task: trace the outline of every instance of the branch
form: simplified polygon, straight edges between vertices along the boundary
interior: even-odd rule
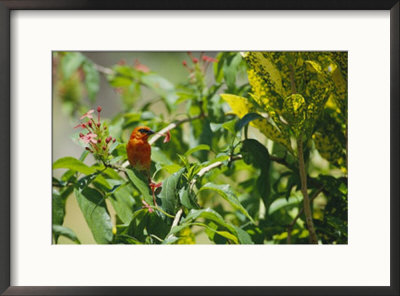
[[[303,151],[303,142],[300,138],[297,142],[298,156],[299,166],[299,170],[301,182],[301,189],[303,196],[303,206],[306,219],[306,223],[309,231],[311,243],[316,244],[318,244],[318,240],[316,235],[312,218],[312,211],[310,206],[310,202],[308,194],[307,183],[307,177],[304,160]]]
[[[171,130],[184,123],[189,122],[194,120],[199,119],[204,117],[204,115],[198,115],[198,116],[186,118],[178,121],[176,121],[170,124],[158,132],[148,141],[151,146],[154,142],[155,142],[167,132]]]
[[[219,161],[201,169],[197,174],[198,177],[201,177],[208,172],[215,168],[219,167],[223,165],[223,162]],[[242,155],[238,154],[240,155],[237,155],[231,156],[229,160],[230,162],[233,161],[242,159]]]
[[[223,165],[223,163],[222,161],[218,161],[218,162],[213,163],[208,166],[201,169],[191,181],[189,185],[189,188],[192,189],[198,178],[200,178],[213,169],[217,168]],[[238,154],[240,155],[235,155],[230,157],[229,162],[234,161],[242,159],[242,155]]]
[[[297,221],[304,212],[304,207],[302,207],[299,211],[295,218],[293,220],[288,226],[287,230],[288,234],[287,241],[288,244],[291,244],[291,235],[293,228]],[[325,186],[321,186],[317,191],[316,190],[310,199],[310,202],[314,202],[312,201],[323,191],[324,187]]]

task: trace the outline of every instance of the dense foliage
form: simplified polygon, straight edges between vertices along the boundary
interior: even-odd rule
[[[96,242],[100,244],[187,244],[200,243],[233,244],[269,244],[302,243],[347,244],[347,52],[222,52],[213,57],[198,53],[189,53],[183,64],[189,74],[187,80],[175,85],[136,60],[132,66],[122,62],[108,68],[95,64],[80,52],[59,52],[54,54],[54,74],[55,100],[61,100],[64,111],[76,120],[76,129],[70,128],[76,143],[82,146],[82,156],[78,159],[68,156],[53,161],[53,170],[65,169],[61,178],[53,178],[53,239],[56,244],[60,235],[67,237],[77,243],[81,243],[73,230],[63,226],[66,199],[75,197]],[[158,188],[150,188],[147,178],[127,164],[126,144],[133,128],[142,124],[160,132],[152,137],[151,171],[152,179],[163,184]],[[121,111],[109,119],[102,118],[102,108],[95,103],[102,74],[108,83],[121,97]],[[158,113],[150,110],[153,103],[162,101],[165,107]],[[143,94],[149,94],[156,99],[143,98]],[[88,154],[92,157],[92,165],[88,165]],[[162,135],[169,135],[164,141],[160,139]],[[153,204],[154,193],[158,205]]]

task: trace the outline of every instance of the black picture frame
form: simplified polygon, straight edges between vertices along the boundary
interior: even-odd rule
[[[399,20],[400,2],[396,0],[347,0],[325,1],[314,0],[300,1],[292,0],[270,1],[258,1],[254,0],[242,1],[235,0],[225,1],[205,0],[194,2],[188,2],[180,0],[131,1],[117,0],[110,1],[100,0],[0,0],[0,139],[1,143],[0,164],[1,191],[0,198],[0,291],[1,295],[399,295],[399,154],[399,52]],[[387,287],[280,287],[106,287],[80,287],[10,286],[10,183],[13,170],[10,166],[10,140],[10,99],[10,13],[14,10],[103,10],[132,9],[137,10],[146,9],[169,10],[196,9],[229,10],[381,10],[390,10],[390,140],[391,144],[390,151],[390,206],[391,222],[390,265],[391,285]]]

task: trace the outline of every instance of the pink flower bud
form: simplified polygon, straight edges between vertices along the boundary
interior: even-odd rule
[[[83,138],[84,136],[83,132],[82,134],[81,132],[79,135],[80,138]]]
[[[114,143],[115,143],[116,139],[115,138],[111,141]]]
[[[97,127],[100,127],[101,124],[99,123],[101,122],[97,123]]]
[[[92,121],[89,121],[88,124],[91,129],[92,126]]]
[[[187,62],[185,60],[182,62],[183,66],[187,67],[185,66],[187,66]]]
[[[99,139],[98,138],[97,143],[101,143],[101,141],[103,140]]]
[[[97,107],[97,112],[101,113],[100,112],[102,111],[102,107],[100,106]]]
[[[105,146],[102,147],[103,151],[104,151],[108,148]]]
[[[197,58],[193,58],[192,60],[194,64],[198,63],[198,59]]]
[[[112,137],[110,136],[108,137],[107,137],[105,141],[107,144],[111,141]]]

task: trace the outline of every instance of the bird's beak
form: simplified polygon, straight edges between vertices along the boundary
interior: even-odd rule
[[[146,131],[147,134],[150,135],[154,134],[155,132],[149,129],[149,130]]]

